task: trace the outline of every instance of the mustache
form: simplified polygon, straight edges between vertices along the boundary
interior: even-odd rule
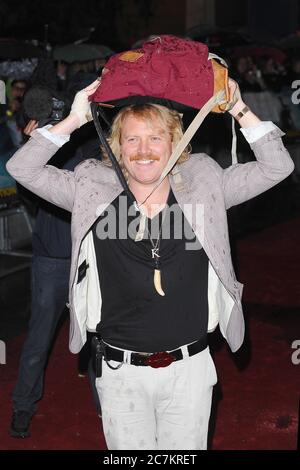
[[[157,155],[151,153],[146,155],[136,154],[130,157],[130,161],[147,160],[154,160],[159,161],[160,159],[161,158]]]

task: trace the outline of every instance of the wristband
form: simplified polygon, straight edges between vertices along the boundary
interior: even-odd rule
[[[248,111],[250,111],[249,107],[246,105],[235,117],[235,119],[239,121]]]

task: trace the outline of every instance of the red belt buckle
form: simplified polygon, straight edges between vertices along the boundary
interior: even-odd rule
[[[168,366],[173,362],[175,361],[175,357],[170,354],[171,353],[165,352],[159,352],[153,354],[147,358],[145,360],[145,364],[151,367],[156,368],[164,367]]]

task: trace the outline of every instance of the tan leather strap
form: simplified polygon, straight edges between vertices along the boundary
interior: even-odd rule
[[[208,57],[209,60],[214,59],[218,59],[221,63],[223,65],[228,68],[228,65],[225,60],[221,57],[214,53],[210,53],[209,52]]]
[[[218,93],[210,98],[197,114],[192,122],[189,126],[179,142],[173,151],[162,173],[160,178],[152,192],[158,187],[173,167],[183,152],[190,142],[192,138],[202,123],[205,118],[216,104],[223,100],[225,93],[223,90]]]

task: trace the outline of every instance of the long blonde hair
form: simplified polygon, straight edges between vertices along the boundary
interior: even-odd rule
[[[174,148],[183,136],[183,127],[182,120],[178,112],[161,105],[150,103],[146,104],[140,105],[131,105],[124,108],[120,111],[114,119],[109,137],[107,139],[114,154],[126,178],[127,176],[127,172],[123,165],[121,151],[121,135],[123,123],[128,116],[133,116],[147,121],[151,121],[156,118],[160,120],[162,124],[169,132]],[[182,153],[177,162],[177,163],[181,163],[187,160],[191,151],[191,146],[189,145]],[[110,166],[112,165],[107,154],[104,148],[102,148],[103,156],[103,162]]]

